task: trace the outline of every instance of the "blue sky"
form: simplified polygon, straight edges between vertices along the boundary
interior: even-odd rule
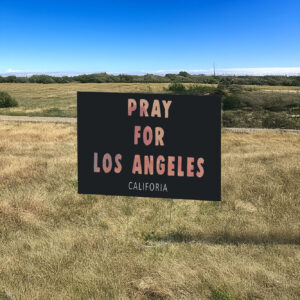
[[[0,72],[26,71],[49,72],[119,72],[124,73],[153,72],[173,70],[200,70],[212,68],[213,62],[219,69],[290,67],[300,67],[300,0],[271,1],[267,0],[225,0],[171,1],[167,0],[111,1],[82,1],[47,0],[39,1],[22,1],[0,0]]]

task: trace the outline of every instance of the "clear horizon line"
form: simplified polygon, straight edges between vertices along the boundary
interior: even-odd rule
[[[290,76],[294,75],[300,75],[300,67],[251,67],[249,68],[216,68],[214,71],[214,68],[202,69],[174,69],[168,70],[146,71],[143,70],[139,71],[115,72],[111,72],[103,70],[99,71],[39,71],[21,70],[17,70],[10,68],[5,71],[1,72],[0,71],[0,75],[4,77],[14,75],[20,77],[29,77],[33,75],[40,75],[65,76],[73,76],[87,74],[101,73],[105,72],[112,75],[126,74],[129,75],[142,75],[149,74],[160,75],[162,76],[168,73],[178,74],[180,71],[184,71],[190,74],[195,75],[200,74],[209,75],[213,75],[215,70],[216,75],[236,75],[245,76],[249,75],[253,76],[274,75]]]

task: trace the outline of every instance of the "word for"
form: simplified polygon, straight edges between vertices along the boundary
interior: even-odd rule
[[[137,126],[134,126],[134,145],[137,145],[139,140],[141,137],[141,130],[142,132],[143,130],[142,138],[144,145],[149,146],[153,141],[153,130],[150,126],[146,126],[142,129],[142,128],[143,127],[135,125]],[[155,127],[154,130],[155,147],[156,146],[164,146],[163,138],[164,136],[164,132],[163,128],[159,127]]]

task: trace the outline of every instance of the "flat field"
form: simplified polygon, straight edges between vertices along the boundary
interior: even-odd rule
[[[0,299],[217,299],[300,299],[300,238],[299,234],[300,218],[299,192],[300,172],[300,134],[251,133],[247,134],[227,133],[222,134],[222,203],[195,201],[174,200],[173,213],[168,247],[145,249],[125,240],[126,220],[129,215],[129,235],[143,243],[159,243],[166,238],[170,201],[160,199],[128,198],[113,196],[78,195],[76,176],[76,126],[69,124],[48,124],[0,122]]]
[[[88,83],[50,84],[18,83],[0,83],[0,91],[6,91],[18,101],[19,105],[18,107],[8,108],[0,108],[0,115],[16,115],[39,116],[75,117],[77,116],[76,106],[77,108],[76,99],[77,91],[92,91],[115,92],[147,92],[154,93],[165,92],[165,89],[170,85],[167,83]],[[258,92],[271,93],[275,93],[279,95],[285,95],[288,93],[297,97],[300,93],[300,87],[270,86],[243,86],[244,88],[253,89]],[[244,124],[240,122],[242,126],[248,126],[248,123]],[[260,126],[260,124],[253,123],[249,122],[253,125]],[[197,84],[204,86],[210,86],[207,84]],[[249,115],[243,119],[249,119]],[[252,98],[257,98],[254,94]],[[217,85],[209,85],[215,87]],[[188,86],[189,84],[184,84]]]
[[[0,114],[5,115],[16,115],[39,116],[75,117],[77,116],[77,105],[76,101],[77,97],[77,91],[92,91],[115,92],[162,92],[164,88],[168,86],[168,84],[160,83],[156,84],[130,83],[79,83],[57,84],[51,84],[5,83],[0,83],[0,91],[5,91],[14,97],[15,97],[20,106],[11,108],[0,108]]]

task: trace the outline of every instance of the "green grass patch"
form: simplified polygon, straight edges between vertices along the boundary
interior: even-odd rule
[[[224,290],[213,290],[211,296],[210,295],[210,300],[240,300],[240,298],[236,296],[232,293],[228,292],[227,290],[223,291]]]

